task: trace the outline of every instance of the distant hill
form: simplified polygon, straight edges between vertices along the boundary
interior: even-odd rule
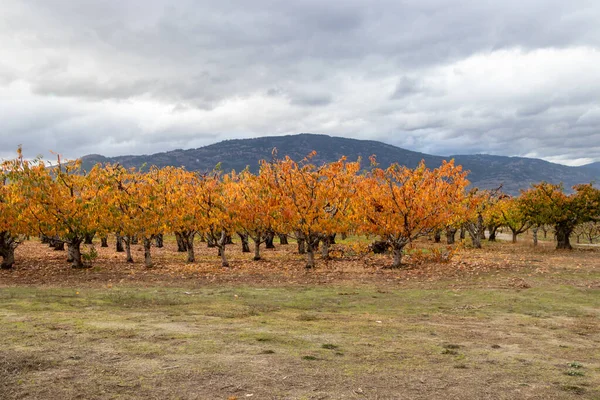
[[[245,139],[228,140],[196,149],[182,150],[181,149],[149,155],[106,157],[94,154],[82,157],[84,168],[88,169],[97,163],[117,162],[127,167],[139,167],[143,165],[170,166],[183,166],[189,170],[209,171],[220,162],[223,170],[228,171],[234,169],[239,171],[249,166],[252,171],[257,171],[260,159],[271,159],[272,149],[277,148],[279,158],[287,155],[298,161],[314,150],[318,153],[312,162],[319,163],[334,161],[345,155],[351,162],[361,156],[366,167],[369,163],[368,158],[375,154],[381,167],[386,167],[393,163],[398,163],[414,169],[422,159],[431,168],[439,166],[444,159],[454,158],[456,163],[470,171],[469,178],[473,185],[482,188],[494,188],[502,184],[505,192],[514,194],[534,183],[544,180],[549,182],[558,183],[562,182],[568,188],[579,183],[587,183],[600,177],[600,162],[579,167],[571,167],[530,158],[483,155],[455,155],[448,157],[437,156],[411,151],[377,141],[351,139],[313,134],[294,135]]]
[[[526,189],[533,183],[544,181],[555,183],[563,183],[566,190],[570,190],[573,185],[592,182],[600,177],[600,168],[596,170],[583,167],[572,167],[532,158],[497,156],[481,155],[457,155],[449,157],[455,159],[458,164],[462,165],[464,169],[471,171],[468,178],[475,186],[483,188],[494,188],[502,184],[504,192],[517,195],[521,189]]]
[[[597,175],[600,175],[600,162],[597,162],[593,163],[582,166],[582,168],[592,171]]]

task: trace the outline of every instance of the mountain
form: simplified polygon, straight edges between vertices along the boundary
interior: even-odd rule
[[[299,161],[308,155],[311,151],[316,150],[317,155],[312,162],[319,163],[337,160],[343,156],[347,156],[349,160],[355,160],[360,156],[368,164],[368,158],[375,153],[379,163],[386,166],[394,162],[399,162],[410,167],[415,167],[423,158],[427,165],[439,165],[444,158],[402,149],[394,146],[375,141],[359,140],[313,134],[300,134],[295,135],[246,139],[226,140],[218,143],[195,149],[185,150],[180,149],[151,155],[131,156],[121,156],[110,158],[99,155],[91,155],[83,157],[84,167],[90,167],[99,162],[118,162],[128,167],[146,164],[160,166],[184,166],[190,170],[209,170],[219,163],[224,170],[228,171],[232,169],[239,171],[249,166],[252,171],[257,171],[260,159],[271,159],[273,148],[277,149],[278,157],[289,156],[293,159]]]
[[[594,163],[593,163],[582,166],[582,168],[584,168],[591,171],[597,175],[600,175],[600,162],[596,162]]]
[[[449,157],[455,159],[456,163],[462,165],[464,169],[471,171],[468,178],[475,186],[483,188],[494,188],[502,184],[504,193],[518,194],[520,189],[527,189],[533,183],[544,181],[555,183],[563,183],[566,190],[570,190],[573,185],[592,182],[600,177],[600,168],[596,170],[583,167],[572,167],[532,158],[497,156],[480,154],[476,155],[457,155]]]
[[[555,183],[563,183],[567,189],[578,183],[587,183],[600,177],[600,162],[579,167],[571,167],[531,158],[494,156],[481,154],[473,155],[456,155],[445,157],[411,151],[377,141],[352,139],[307,133],[295,135],[229,140],[195,149],[184,150],[180,149],[149,155],[106,157],[96,154],[86,156],[82,158],[84,168],[88,169],[97,163],[119,163],[127,167],[139,167],[143,165],[170,166],[183,166],[189,170],[209,171],[219,163],[224,171],[236,170],[240,171],[249,166],[252,171],[257,171],[260,159],[271,159],[273,148],[277,148],[277,154],[280,158],[288,155],[293,159],[299,161],[312,151],[316,150],[317,156],[311,161],[317,164],[337,160],[344,155],[351,161],[361,157],[365,166],[369,166],[369,156],[376,155],[380,167],[386,167],[395,162],[413,169],[422,160],[431,168],[439,166],[444,159],[454,158],[456,163],[470,171],[469,178],[473,185],[482,188],[495,188],[502,184],[504,192],[516,194],[522,189],[526,189],[529,185],[543,180]]]

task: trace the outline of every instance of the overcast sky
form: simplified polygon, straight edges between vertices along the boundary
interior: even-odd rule
[[[479,153],[536,157],[572,165],[600,160],[600,2],[596,0],[227,0],[1,0],[0,21],[0,157],[12,157],[19,143],[30,156],[53,150],[71,158],[95,152],[105,155],[138,154],[204,146],[221,140],[306,132],[379,140],[408,149],[441,155]]]

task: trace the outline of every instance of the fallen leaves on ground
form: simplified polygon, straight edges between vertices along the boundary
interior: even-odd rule
[[[160,283],[167,285],[218,283],[241,283],[265,285],[318,285],[345,282],[353,282],[380,284],[404,284],[425,285],[441,280],[455,280],[456,287],[478,285],[478,278],[501,275],[505,278],[487,283],[496,287],[515,288],[521,289],[531,287],[530,278],[540,274],[555,274],[565,270],[586,268],[592,270],[598,267],[597,251],[556,252],[548,245],[534,249],[526,244],[515,244],[504,243],[491,245],[482,250],[464,249],[457,252],[450,261],[444,262],[429,261],[422,257],[404,256],[405,266],[399,269],[386,269],[391,263],[391,255],[355,255],[349,251],[337,251],[331,260],[317,259],[317,268],[306,271],[304,256],[296,253],[296,245],[277,245],[275,249],[263,249],[264,260],[253,262],[251,253],[242,253],[240,244],[229,245],[227,249],[231,262],[231,268],[221,268],[215,248],[208,249],[205,243],[196,243],[197,263],[185,263],[186,253],[178,253],[174,242],[167,241],[164,248],[152,248],[156,267],[146,268],[143,264],[143,254],[141,246],[133,246],[135,263],[126,263],[124,253],[116,253],[113,246],[106,248],[96,247],[99,256],[88,269],[74,270],[66,260],[66,252],[54,250],[34,240],[23,243],[17,250],[15,269],[0,271],[0,285],[57,285],[62,286],[83,285],[111,287],[115,284],[146,285]],[[424,240],[414,244],[414,248],[435,248],[433,243]],[[600,283],[591,280],[587,286],[597,287]],[[506,278],[505,274],[514,274],[518,276]]]

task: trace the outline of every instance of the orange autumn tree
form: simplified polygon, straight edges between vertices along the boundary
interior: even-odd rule
[[[29,162],[23,159],[21,150],[19,147],[17,159],[7,160],[0,165],[0,257],[2,257],[0,268],[5,269],[11,269],[15,263],[14,254],[15,250],[25,239],[30,230],[30,225],[25,212],[28,204],[21,189],[19,174],[23,172],[24,168],[28,168]]]
[[[103,173],[96,177],[107,190],[106,207],[106,220],[117,237],[117,241],[122,240],[125,244],[126,262],[133,263],[133,257],[131,253],[131,239],[137,234],[138,228],[138,221],[141,215],[142,211],[137,205],[137,197],[136,186],[141,179],[141,174],[134,168],[128,169],[119,164],[107,164],[101,170]]]
[[[182,240],[185,245],[185,249],[187,252],[187,262],[195,262],[194,241],[195,237],[201,229],[203,216],[195,198],[197,188],[195,186],[196,174],[181,168],[171,170],[169,189],[166,198],[170,216],[168,227],[171,232],[175,232],[178,236],[178,240]]]
[[[422,236],[429,235],[435,230],[446,226],[460,210],[460,205],[463,200],[468,182],[461,166],[455,166],[453,161],[445,162],[438,168],[429,170],[422,161],[417,168],[411,169],[395,164],[386,169],[374,168],[363,181],[358,199],[360,203],[357,215],[359,231],[363,233],[381,236],[392,248],[394,257],[392,268],[397,268],[401,266],[403,248],[409,243]]]
[[[142,174],[141,179],[134,187],[135,191],[135,204],[141,211],[140,217],[137,221],[137,235],[142,241],[144,252],[145,263],[146,267],[152,267],[153,265],[151,254],[152,241],[159,235],[169,230],[169,224],[172,209],[168,207],[168,198],[171,187],[174,174],[174,168],[170,167],[160,168],[152,166],[148,172]]]
[[[221,172],[217,169],[209,173],[203,174],[195,172],[189,172],[182,168],[170,169],[167,189],[165,198],[170,217],[167,226],[170,231],[177,233],[184,242],[187,253],[187,262],[195,262],[194,240],[196,235],[200,234],[216,245],[222,260],[222,266],[227,267],[228,263],[225,252],[225,246],[229,235],[235,228],[234,212],[231,205],[235,202],[236,184],[232,178],[236,173],[222,177]]]
[[[128,169],[118,164],[107,164],[101,169],[101,173],[96,178],[107,190],[105,219],[111,228],[110,230],[117,235],[118,240],[122,239],[125,244],[126,258],[126,262],[130,263],[134,262],[131,250],[132,239],[138,234],[142,215],[144,211],[139,205],[138,198],[138,187],[141,183],[142,178],[142,174],[134,168]]]
[[[79,162],[63,162],[58,155],[56,165],[46,168],[42,162],[35,165],[26,165],[22,172],[17,175],[16,181],[21,187],[28,205],[25,210],[26,217],[31,221],[31,227],[33,231],[46,236],[56,236],[61,241],[67,244],[69,251],[69,260],[74,268],[83,268],[81,245],[87,235],[100,230],[100,222],[103,206],[101,193],[102,187],[81,170]]]
[[[325,244],[326,237],[338,232],[347,232],[351,223],[350,213],[358,186],[356,185],[357,173],[360,168],[360,162],[347,162],[345,156],[336,162],[329,163],[318,167],[310,163],[310,159],[315,156],[317,152],[313,152],[299,164],[288,157],[282,160],[275,160],[271,162],[261,161],[261,173],[267,176],[271,189],[280,200],[279,204],[281,216],[281,226],[280,231],[287,232],[298,240],[306,240],[307,257],[306,268],[310,269],[315,267],[314,253],[321,239]]]
[[[261,172],[257,175],[252,174],[247,170],[241,172],[240,174],[232,173],[230,183],[228,186],[228,195],[231,200],[231,208],[234,218],[237,231],[247,235],[254,243],[254,255],[253,260],[257,261],[261,259],[260,250],[260,245],[266,241],[268,233],[277,230],[281,222],[279,205],[280,203],[280,197],[270,188],[268,174],[263,173],[261,167]]]
[[[193,178],[191,188],[189,206],[194,214],[192,229],[207,238],[207,240],[215,244],[221,257],[221,263],[222,267],[229,267],[229,263],[226,256],[226,245],[228,241],[228,236],[234,231],[235,227],[234,214],[232,208],[233,199],[228,194],[229,186],[233,184],[230,176],[226,175],[222,179],[220,170],[216,169],[214,171],[204,174],[196,173]]]
[[[171,216],[167,198],[173,184],[172,179],[175,169],[171,167],[163,168],[152,167],[146,172],[141,172],[134,169],[127,169],[119,165],[105,165],[103,169],[103,174],[99,174],[96,178],[106,190],[105,201],[105,218],[110,222],[111,230],[124,239],[127,257],[127,262],[133,262],[131,251],[131,242],[134,237],[142,239],[144,251],[144,260],[146,267],[153,267],[151,251],[152,240],[157,236],[169,230],[169,223]]]

